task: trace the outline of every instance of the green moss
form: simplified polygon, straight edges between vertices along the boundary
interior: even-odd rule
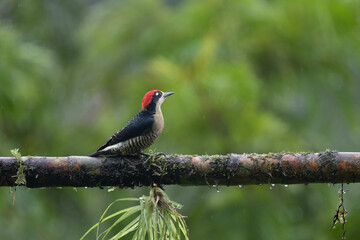
[[[23,166],[23,162],[21,158],[21,152],[20,154],[19,149],[16,148],[11,150],[10,149],[11,154],[16,158],[19,166],[18,168],[17,175],[16,174],[17,180],[16,178],[15,184],[19,186],[20,185],[26,185],[26,179],[25,170],[27,170],[27,168],[24,164]]]

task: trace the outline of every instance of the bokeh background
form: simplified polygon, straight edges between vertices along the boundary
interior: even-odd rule
[[[151,89],[177,92],[162,105],[165,118],[165,131],[151,149],[168,153],[196,154],[257,153],[287,151],[322,151],[329,149],[344,151],[360,151],[360,2],[353,0],[296,0],[190,1],[168,0],[99,1],[73,0],[0,0],[0,156],[10,156],[10,149],[19,148],[23,155],[67,156],[72,155],[86,155],[94,151],[140,110],[142,96]],[[337,205],[339,185],[325,184],[286,186],[281,185],[269,186],[220,187],[220,193],[210,187],[165,186],[170,198],[185,205],[180,213],[186,215],[191,239],[341,239],[341,227],[329,230]],[[149,188],[109,191],[98,189],[34,189],[18,188],[14,207],[13,194],[6,186],[0,189],[0,239],[78,239],[100,216],[110,202],[121,197],[138,197],[149,192]],[[347,227],[347,239],[356,239],[360,234],[359,184],[350,184],[345,187],[352,190],[345,195],[345,206],[349,211]]]

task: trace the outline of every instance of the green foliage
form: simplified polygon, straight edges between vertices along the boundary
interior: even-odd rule
[[[183,216],[176,212],[176,209],[183,207],[179,204],[170,200],[166,194],[159,188],[155,187],[151,189],[149,196],[143,196],[139,199],[129,198],[117,199],[109,205],[102,215],[98,223],[93,226],[82,236],[81,240],[85,238],[92,230],[96,228],[96,239],[105,239],[112,230],[124,221],[128,220],[131,216],[140,211],[140,214],[132,220],[127,225],[117,232],[111,237],[108,238],[112,240],[120,239],[132,232],[134,232],[132,239],[136,240],[155,239],[188,239],[188,232],[185,221]],[[120,210],[106,217],[105,216],[111,207],[116,203],[122,201],[139,201],[140,205],[135,206]],[[117,219],[113,224],[101,233],[98,232],[101,224],[108,220],[113,220]]]
[[[322,151],[328,148],[340,151],[357,151],[360,140],[360,109],[359,98],[360,54],[359,1],[349,0],[311,1],[307,0],[239,1],[198,1],[110,0],[104,1],[56,0],[2,0],[0,6],[0,157],[9,154],[9,150],[19,146],[23,155],[45,155],[50,156],[85,155],[91,153],[129,120],[140,108],[143,94],[152,88],[176,93],[163,104],[165,131],[151,148],[156,152],[192,154],[222,154],[232,152]],[[339,235],[340,228],[329,232],[328,224],[334,212],[337,186],[311,185],[282,187],[248,186],[241,188],[220,188],[219,194],[212,188],[170,186],[165,190],[171,198],[183,204],[192,239],[290,239],[329,239]],[[35,190],[17,189],[15,207],[10,207],[12,199],[7,189],[1,189],[0,212],[4,217],[0,219],[0,239],[78,239],[108,204],[116,199],[142,196],[148,189],[114,191],[110,193],[96,189],[57,189]],[[359,236],[360,209],[358,205],[359,185],[350,185],[351,193],[346,195],[346,209],[351,213],[348,217],[347,234],[348,239]],[[29,224],[36,221],[39,228]]]

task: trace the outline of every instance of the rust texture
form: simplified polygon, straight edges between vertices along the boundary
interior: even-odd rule
[[[150,186],[154,183],[164,185],[176,184],[181,185],[235,185],[266,184],[270,183],[279,184],[337,183],[360,182],[360,152],[336,152],[328,151],[317,153],[287,153],[253,154],[235,154],[206,156],[188,155],[168,155],[166,158],[162,156],[154,158],[135,156],[96,158],[80,156],[58,157],[22,157],[27,185],[28,188],[45,187],[64,187],[68,186],[79,187],[89,187],[118,186],[122,188],[130,188],[138,186]],[[14,157],[0,157],[0,186],[14,186],[19,163]]]

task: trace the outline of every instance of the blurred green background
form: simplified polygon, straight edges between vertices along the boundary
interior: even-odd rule
[[[18,147],[23,155],[65,156],[90,154],[140,110],[142,97],[148,90],[157,89],[176,92],[163,105],[165,131],[151,149],[168,153],[197,154],[212,154],[293,151],[323,151],[328,148],[343,151],[359,151],[360,133],[360,2],[353,0],[293,0],[222,1],[136,0],[130,1],[42,0],[35,1],[0,0],[0,156],[10,156],[10,149]],[[186,216],[192,239],[341,239],[341,226],[329,231],[336,208],[339,185],[325,184],[286,186],[281,185],[271,186],[220,187],[220,193],[209,187],[192,187],[166,186],[166,191],[172,200],[182,203],[184,207],[180,212]],[[99,217],[109,203],[120,197],[138,197],[149,192],[149,188],[109,191],[98,189],[33,189],[17,188],[15,206],[9,188],[3,187],[0,191],[0,239],[78,239]],[[350,191],[345,197],[345,206],[349,212],[347,225],[347,239],[356,239],[360,234],[359,184],[345,185]]]

